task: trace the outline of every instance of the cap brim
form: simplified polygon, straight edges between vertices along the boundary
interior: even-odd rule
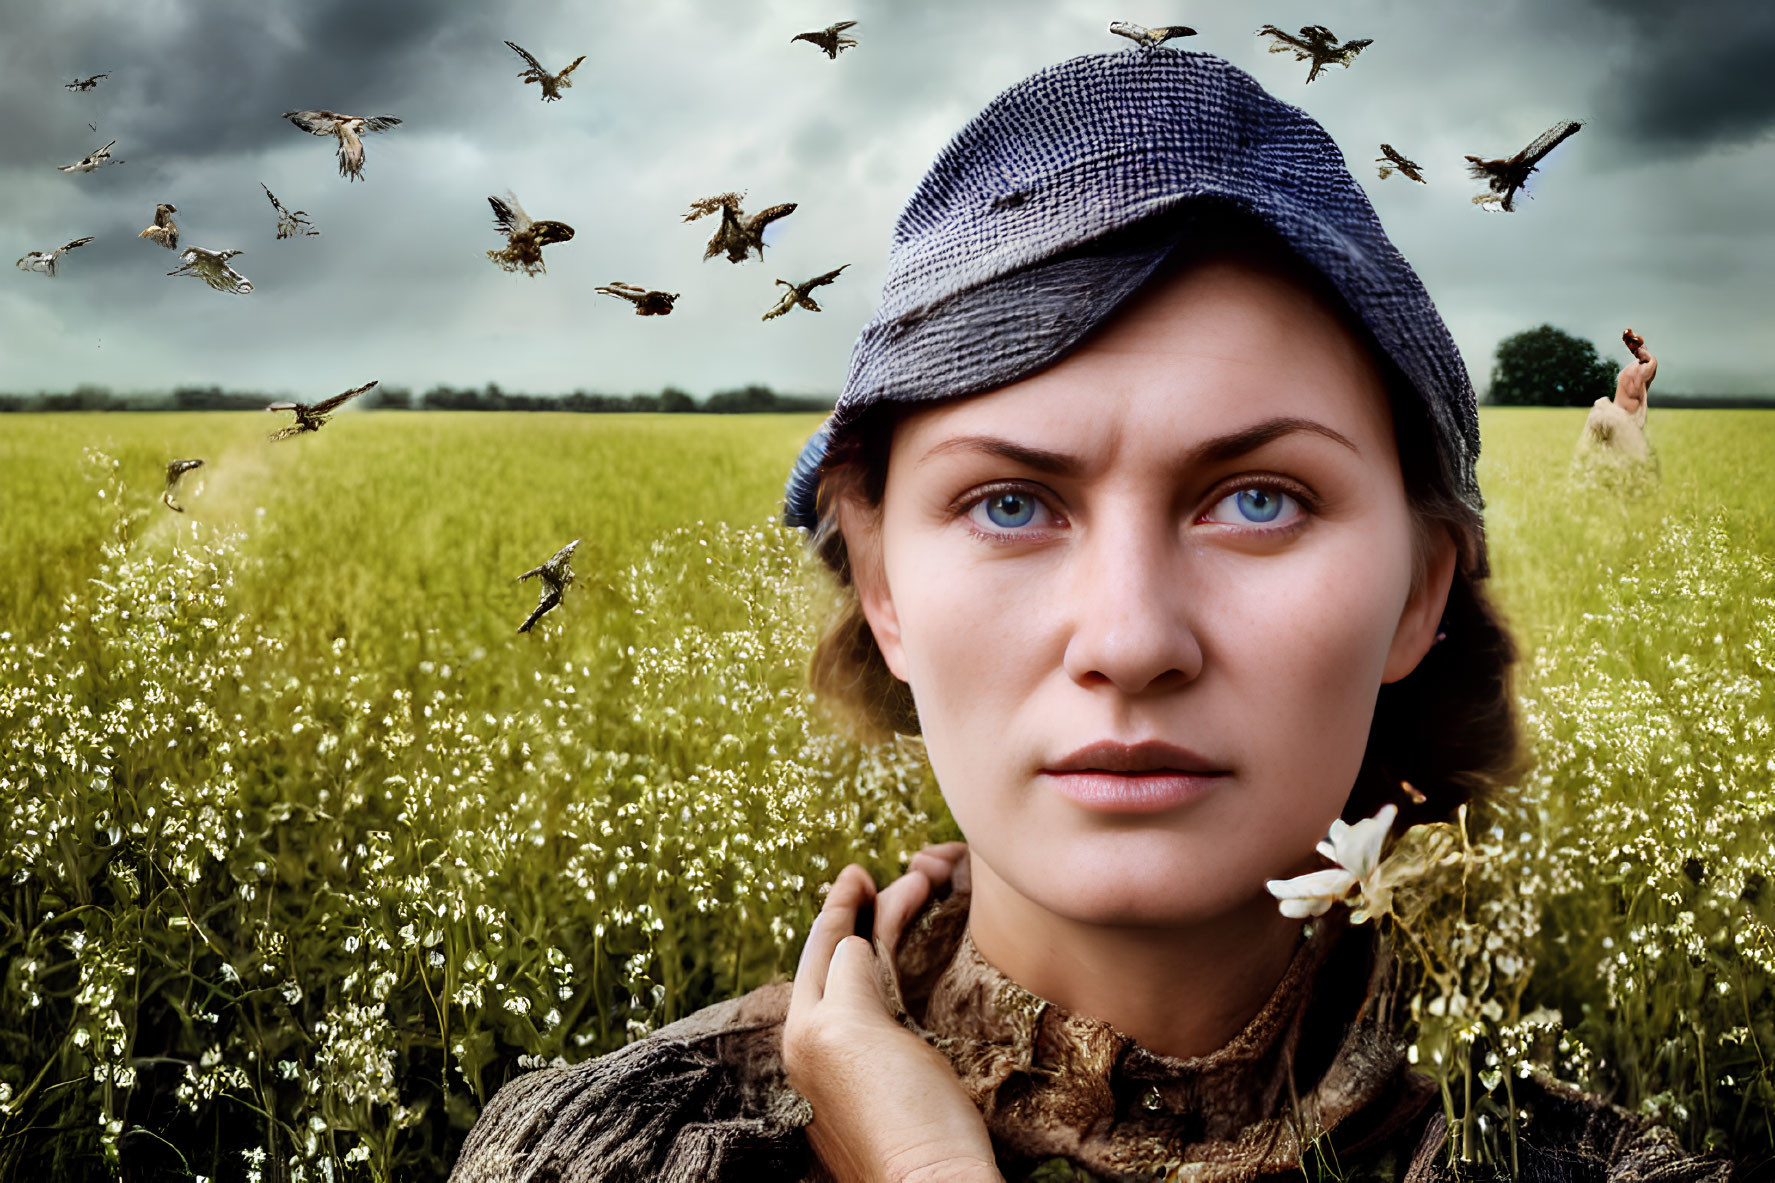
[[[876,357],[892,357],[893,374],[852,371],[846,397],[802,448],[785,488],[784,523],[812,531],[818,522],[816,498],[821,465],[833,439],[843,432],[864,408],[882,401],[932,404],[994,390],[1052,366],[1080,345],[1146,283],[1189,233],[1184,219],[1172,219],[1104,237],[1077,249],[954,295],[916,315],[865,330],[891,336],[892,349],[873,352]]]

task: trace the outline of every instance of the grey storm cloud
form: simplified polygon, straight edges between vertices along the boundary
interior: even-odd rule
[[[1698,156],[1715,147],[1737,147],[1768,139],[1775,130],[1775,86],[1769,82],[1771,62],[1775,62],[1775,5],[1762,0],[1591,0],[1609,20],[1609,29],[1626,43],[1620,61],[1608,68],[1597,90],[1605,110],[1619,116],[1612,136],[1637,148],[1678,158]]]
[[[1775,7],[1760,0],[1492,0],[1337,0],[1193,0],[1178,11],[1106,9],[1095,0],[517,0],[505,5],[434,0],[158,0],[0,0],[0,247],[13,257],[93,234],[56,277],[0,273],[0,391],[68,388],[85,381],[145,392],[194,382],[312,397],[369,380],[419,389],[441,382],[543,392],[725,389],[760,380],[787,392],[836,393],[854,337],[875,305],[894,218],[935,154],[992,96],[1031,72],[1080,53],[1132,51],[1105,30],[1109,20],[1186,21],[1201,32],[1180,46],[1220,54],[1325,124],[1399,247],[1423,276],[1482,388],[1499,338],[1546,319],[1609,347],[1626,323],[1649,334],[1670,390],[1766,391],[1760,341],[1775,295],[1775,240],[1763,196],[1775,185],[1774,93],[1763,84]],[[1515,215],[1477,210],[1463,155],[1507,156],[1557,120],[1573,118],[1586,127],[1545,161]],[[691,200],[727,190],[745,190],[749,209],[791,200],[798,210],[770,227],[763,261],[701,260],[710,223],[680,221]],[[547,250],[548,274],[531,278],[495,269],[484,253],[500,244],[486,199],[512,188],[532,215],[569,222],[577,237]],[[135,236],[163,200],[177,205],[183,244],[232,249],[255,291],[234,297],[167,274],[177,257]],[[1262,24],[1328,23],[1339,36],[1375,38],[1359,60],[1306,85],[1304,67],[1254,35]],[[401,118],[401,126],[367,137],[363,182],[339,178],[333,142],[295,129],[280,114],[303,107]],[[823,310],[761,322],[781,287],[850,263],[820,298]],[[671,316],[644,318],[594,289],[616,280],[683,294]],[[542,104],[508,38],[555,70],[586,54],[561,102]],[[859,45],[834,61],[792,36],[839,19],[856,19]],[[1379,180],[1372,162],[1383,139],[1424,165],[1429,185]],[[323,233],[279,242],[261,181]],[[121,164],[76,177],[55,170],[115,137]],[[112,75],[82,95],[61,84],[104,69]]]

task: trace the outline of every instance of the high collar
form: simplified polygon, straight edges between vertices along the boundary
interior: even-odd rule
[[[1380,1142],[1424,1110],[1434,1086],[1408,1069],[1390,1011],[1389,959],[1377,951],[1372,927],[1351,926],[1341,909],[1313,922],[1267,1003],[1231,1041],[1207,1055],[1179,1059],[1149,1050],[1105,1021],[1067,1011],[1018,985],[979,954],[967,927],[969,895],[958,893],[929,903],[906,929],[894,954],[897,979],[888,985],[896,1016],[949,1058],[1002,1151],[1031,1163],[1061,1155],[1104,1177],[1234,1181],[1294,1170],[1326,1148],[1328,1134],[1339,1156]]]

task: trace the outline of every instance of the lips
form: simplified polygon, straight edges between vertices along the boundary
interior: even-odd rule
[[[1185,748],[1161,741],[1151,740],[1131,744],[1110,740],[1102,740],[1078,749],[1062,759],[1043,768],[1046,773],[1097,772],[1127,774],[1180,774],[1192,776],[1224,775],[1228,770]]]
[[[1091,812],[1134,814],[1162,812],[1191,802],[1209,793],[1230,770],[1216,767],[1204,757],[1179,746],[1155,740],[1131,744],[1114,741],[1101,741],[1079,749],[1040,772],[1058,793]]]

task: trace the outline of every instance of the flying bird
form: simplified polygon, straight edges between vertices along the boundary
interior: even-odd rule
[[[738,264],[746,260],[751,249],[756,249],[761,260],[764,252],[763,230],[768,224],[793,212],[797,207],[796,203],[784,203],[772,206],[749,218],[744,213],[739,206],[744,194],[729,192],[694,201],[681,220],[688,222],[719,211],[721,221],[703,255],[705,261],[724,251],[731,262]]]
[[[178,211],[176,207],[168,203],[159,203],[156,208],[153,224],[139,232],[138,237],[151,240],[170,250],[176,250],[179,236],[179,229],[170,216]]]
[[[1261,36],[1268,35],[1276,40],[1269,47],[1270,53],[1293,52],[1297,60],[1313,60],[1307,80],[1308,84],[1316,79],[1323,67],[1337,63],[1347,68],[1358,54],[1373,42],[1371,37],[1339,44],[1335,35],[1323,25],[1302,26],[1299,37],[1286,33],[1272,24],[1265,24],[1257,33]]]
[[[583,54],[557,74],[550,74],[531,53],[509,40],[504,43],[528,62],[528,68],[517,75],[523,83],[537,82],[541,87],[541,101],[555,101],[561,98],[560,90],[571,87],[570,75],[585,58]]]
[[[187,275],[200,278],[214,289],[233,294],[247,294],[253,290],[253,284],[229,265],[228,260],[244,252],[237,249],[215,251],[193,246],[184,249],[181,254],[182,266],[166,274],[170,276]]]
[[[299,210],[292,212],[286,210],[271,191],[261,182],[262,188],[266,193],[278,216],[276,236],[279,240],[295,236],[315,236],[320,234],[319,229],[314,227],[303,211]]]
[[[1378,171],[1381,179],[1385,179],[1397,172],[1414,181],[1427,184],[1420,172],[1421,166],[1406,157],[1388,144],[1382,142],[1381,147],[1383,155],[1374,159],[1381,165]]]
[[[109,76],[109,72],[92,75],[84,79],[77,78],[69,83],[64,84],[64,88],[74,92],[83,92],[95,88],[99,80]]]
[[[71,165],[57,166],[60,171],[71,173],[89,173],[106,164],[119,164],[125,161],[111,158],[110,150],[117,141],[113,140],[104,146]]]
[[[95,133],[97,132],[96,124],[88,122],[89,130]]]
[[[276,442],[309,432],[318,431],[328,420],[329,416],[347,401],[375,387],[379,380],[373,380],[366,385],[343,392],[316,403],[309,404],[292,401],[281,401],[272,403],[265,409],[269,412],[292,411],[295,415],[294,422],[270,434],[268,440]]]
[[[166,482],[161,501],[169,508],[177,512],[184,513],[183,508],[172,500],[175,491],[185,473],[203,466],[205,462],[201,459],[175,459],[166,465]]]
[[[844,35],[844,31],[854,27],[858,22],[851,20],[834,23],[822,30],[801,33],[791,38],[791,44],[800,41],[808,41],[824,52],[829,58],[835,60],[839,53],[858,44],[854,38]]]
[[[1577,121],[1564,121],[1550,127],[1525,148],[1511,157],[1503,159],[1487,159],[1471,155],[1466,156],[1472,177],[1487,182],[1489,191],[1473,198],[1473,203],[1485,206],[1499,206],[1505,212],[1513,212],[1513,198],[1545,157],[1564,140],[1579,131],[1583,123]]]
[[[1197,35],[1196,29],[1181,25],[1149,28],[1130,22],[1113,20],[1108,27],[1108,32],[1131,39],[1143,50],[1153,50],[1169,40]]]
[[[59,260],[66,253],[94,240],[91,235],[73,240],[51,251],[31,251],[16,261],[16,266],[21,270],[40,273],[53,278],[57,275]]]
[[[288,119],[295,126],[316,136],[333,136],[337,138],[340,175],[350,180],[361,179],[365,153],[361,137],[362,132],[380,132],[401,124],[403,120],[390,116],[369,117],[344,115],[325,110],[297,110],[283,113],[282,117]]]
[[[794,284],[778,278],[775,283],[789,288],[774,308],[763,315],[762,320],[767,321],[785,314],[797,306],[812,312],[821,312],[820,308],[810,294],[813,289],[832,283],[849,264],[845,264],[836,269],[810,279],[800,284]]]
[[[519,633],[528,632],[543,615],[558,605],[567,586],[574,582],[575,576],[570,566],[571,557],[581,539],[575,539],[560,549],[546,562],[520,575],[515,582],[522,582],[533,577],[539,578],[542,586],[538,605],[518,628]]]
[[[635,307],[635,314],[640,316],[667,315],[673,311],[674,303],[679,294],[655,290],[647,290],[637,286],[613,280],[609,285],[594,288],[598,292],[630,301]]]
[[[541,251],[545,245],[572,240],[576,231],[564,222],[549,220],[533,220],[521,206],[514,193],[508,190],[509,202],[489,196],[496,228],[508,236],[507,247],[486,252],[487,256],[505,271],[521,270],[532,276],[546,271]]]

